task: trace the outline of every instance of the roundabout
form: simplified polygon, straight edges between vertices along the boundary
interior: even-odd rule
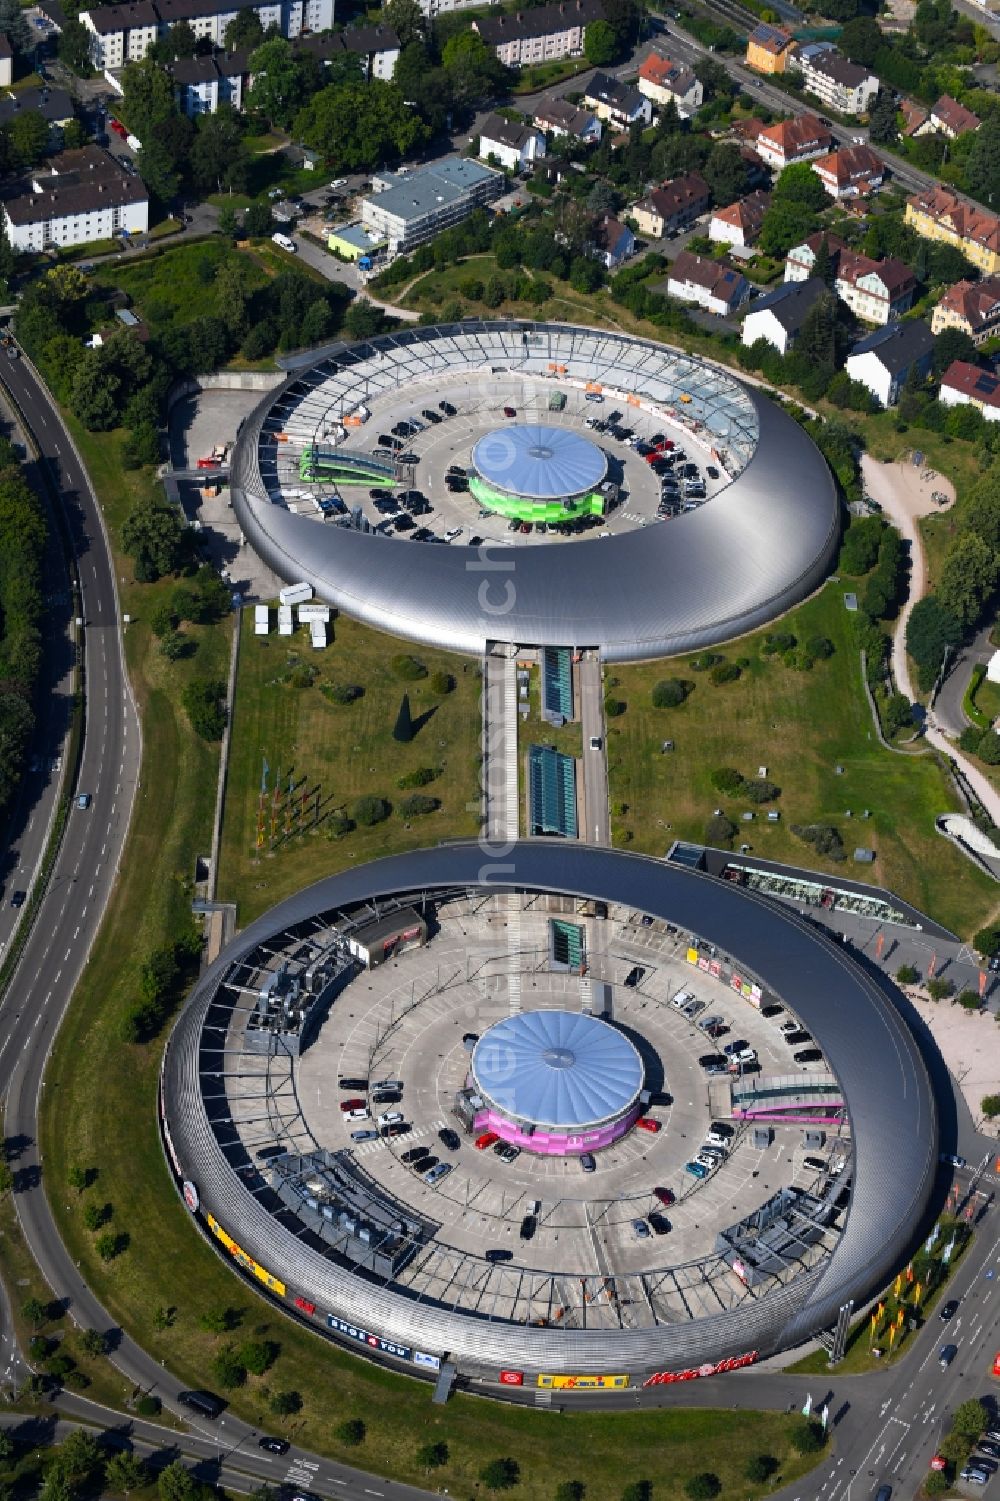
[[[453,846],[397,857],[325,880],[286,902],[242,933],[199,982],[170,1039],[161,1083],[164,1144],[178,1187],[216,1245],[282,1305],[337,1340],[367,1346],[416,1375],[442,1371],[488,1394],[511,1384],[621,1390],[749,1363],[832,1325],[847,1300],[860,1301],[902,1263],[931,1190],[937,1163],[937,1124],[928,1080],[915,1043],[883,992],[824,936],[746,889],[645,858],[538,842],[517,844],[499,888],[490,881],[479,845]],[[575,927],[586,957],[585,971],[553,961],[552,924]],[[809,1028],[820,1058],[797,1068],[780,1023]]]

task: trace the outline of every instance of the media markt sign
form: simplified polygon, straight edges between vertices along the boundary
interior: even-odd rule
[[[713,1364],[707,1363],[697,1367],[678,1372],[662,1372],[651,1375],[642,1384],[646,1387],[677,1383],[725,1373],[752,1365],[758,1359],[758,1351],[753,1351],[740,1356],[725,1359]]]

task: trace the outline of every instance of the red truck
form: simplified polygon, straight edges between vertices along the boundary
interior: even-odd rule
[[[127,128],[118,120],[114,118],[110,118],[108,122],[110,129],[121,138],[125,139],[128,134]]]

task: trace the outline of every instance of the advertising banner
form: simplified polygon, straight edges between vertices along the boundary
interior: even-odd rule
[[[327,1314],[327,1323],[331,1329],[371,1348],[400,1358],[409,1360],[413,1358],[413,1353],[410,1348],[369,1332],[334,1315]]]
[[[524,1373],[520,1371],[506,1369],[502,1369],[499,1373],[499,1379],[501,1384],[512,1386],[523,1386],[524,1382]]]
[[[211,1214],[206,1214],[207,1222],[212,1232],[239,1265],[249,1271],[271,1291],[284,1297],[286,1293],[286,1285],[246,1253],[243,1249],[223,1228]]]
[[[441,1364],[440,1357],[418,1350],[414,1350],[412,1358],[414,1364],[423,1368],[439,1372]]]
[[[697,949],[689,947],[686,952],[686,958],[688,963],[692,965],[697,965],[699,960],[699,954]]]
[[[677,1372],[661,1372],[650,1376],[643,1383],[644,1387],[678,1383],[725,1373],[746,1367],[756,1362],[759,1354],[756,1350],[740,1356],[728,1358],[713,1364],[705,1364],[699,1367]]]
[[[626,1374],[604,1375],[552,1375],[540,1374],[537,1378],[537,1387],[558,1390],[622,1389],[628,1387],[630,1377]]]

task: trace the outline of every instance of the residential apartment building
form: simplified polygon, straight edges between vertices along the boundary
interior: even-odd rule
[[[936,184],[906,199],[905,220],[921,237],[956,246],[981,272],[989,275],[1000,272],[1000,219],[966,200],[962,200],[950,190]]]
[[[967,334],[977,346],[1000,331],[1000,276],[991,276],[976,282],[965,280],[958,282],[946,290],[933,310],[931,321],[932,332],[936,335],[950,328],[956,328]]]
[[[788,353],[795,345],[806,317],[818,300],[827,290],[824,282],[818,278],[811,278],[801,282],[785,282],[755,301],[743,322],[741,341],[747,348],[762,339],[783,355]]]
[[[634,88],[601,71],[593,75],[586,91],[584,101],[585,105],[614,128],[625,130],[639,120],[647,126],[652,121],[652,106],[650,100]]]
[[[835,142],[830,132],[811,112],[790,119],[780,121],[759,131],[753,144],[758,155],[771,169],[779,172],[790,163],[807,160],[829,153]]]
[[[852,251],[837,236],[817,232],[806,241],[789,249],[785,265],[785,281],[804,281],[814,275],[817,258],[824,240],[833,265],[835,276],[834,289],[841,300],[863,321],[884,325],[900,316],[911,307],[916,294],[916,279],[911,269],[900,261],[890,258],[880,262]]]
[[[77,246],[112,238],[119,233],[140,234],[148,231],[148,193],[138,175],[125,172],[112,156],[93,145],[55,155],[18,188],[9,189],[1,207],[9,241],[16,251],[32,251]]]
[[[387,241],[390,256],[406,251],[431,238],[443,229],[464,219],[476,206],[490,202],[502,193],[505,183],[504,175],[470,159],[453,157],[411,170],[373,178],[376,191],[361,202],[361,222],[366,231]]]
[[[338,33],[311,34],[299,37],[296,50],[313,54],[326,64],[345,53],[358,56],[365,78],[389,81],[393,78],[400,51],[400,40],[391,26],[379,24],[350,26]]]
[[[481,0],[419,0],[420,8],[425,16],[432,19],[438,15],[481,5]],[[486,0],[486,4],[496,4],[499,0]]]
[[[763,74],[770,75],[785,73],[796,48],[795,40],[786,32],[768,23],[760,23],[749,35],[745,61],[748,66]]]
[[[804,89],[819,98],[825,106],[844,115],[855,116],[867,112],[879,88],[879,78],[870,69],[851,62],[832,49],[810,57],[802,57],[801,70]]]
[[[967,362],[954,360],[942,378],[939,393],[939,400],[946,406],[971,405],[978,409],[987,421],[1000,421],[1000,379],[995,375]]]
[[[656,52],[651,52],[641,64],[638,74],[638,89],[656,105],[667,106],[672,100],[682,118],[689,118],[703,102],[704,87],[690,68]]]
[[[214,114],[222,104],[240,110],[249,81],[249,54],[241,52],[208,55],[176,60],[168,68],[173,80],[178,106],[183,113],[192,118],[200,114]]]
[[[690,225],[709,208],[710,192],[707,184],[699,173],[693,172],[663,184],[634,205],[630,211],[641,233],[654,240],[673,235]]]
[[[490,115],[481,128],[478,154],[481,159],[494,159],[506,169],[517,172],[523,171],[535,160],[545,155],[546,143],[544,134],[536,127],[509,121],[498,115]]]
[[[745,249],[753,245],[759,235],[764,216],[770,206],[771,198],[769,193],[758,190],[735,203],[714,211],[709,228],[709,237],[714,241]]]
[[[882,186],[886,173],[885,164],[875,151],[866,144],[855,144],[837,150],[812,162],[812,169],[820,179],[827,193],[835,200],[839,200],[867,196]]]
[[[602,0],[561,0],[555,3],[511,15],[492,16],[476,20],[471,24],[501,62],[510,67],[519,67],[582,54],[587,25],[604,17]]]
[[[91,34],[93,63],[100,70],[119,68],[129,62],[142,60],[155,40],[168,32],[181,20],[188,21],[198,39],[207,38],[216,47],[223,47],[226,27],[243,9],[253,9],[265,30],[273,26],[284,36],[294,38],[302,33],[329,30],[334,20],[334,0],[131,0],[131,3],[108,5],[81,11],[80,20]]]
[[[555,136],[569,136],[586,144],[596,144],[600,142],[603,132],[602,122],[594,111],[580,108],[561,98],[548,98],[542,100],[537,109],[533,123],[542,130]]]
[[[895,404],[912,370],[918,378],[926,378],[932,368],[933,336],[928,325],[920,319],[901,323],[895,323],[871,333],[854,346],[845,363],[845,369],[850,378],[863,384],[884,408]]]
[[[950,96],[944,95],[937,101],[926,118],[911,132],[915,137],[934,133],[943,135],[949,139],[955,140],[960,136],[977,130],[982,122],[978,116]]]
[[[686,251],[681,251],[669,269],[666,285],[668,295],[685,302],[695,304],[719,316],[730,315],[746,302],[750,295],[750,286],[743,274],[728,262]]]

